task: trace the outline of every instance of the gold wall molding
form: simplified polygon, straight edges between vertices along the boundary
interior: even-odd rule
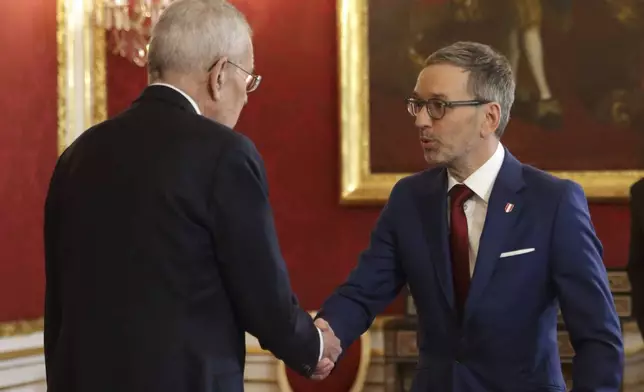
[[[37,381],[21,383],[5,387],[0,387],[0,391],[8,391],[6,392],[15,391],[16,388],[26,388],[32,386],[38,386],[42,385],[45,381],[46,380],[39,380],[41,381]]]
[[[22,320],[0,323],[0,339],[8,339],[38,333],[42,333],[44,328],[44,318],[37,318],[39,319],[27,320]],[[41,345],[37,347],[30,347],[9,351],[0,351],[0,361],[39,355],[43,354],[45,348]]]
[[[5,352],[0,352],[0,361],[27,357],[39,355],[44,355],[44,348],[40,347],[38,348],[33,348],[13,351]]]
[[[31,334],[35,333],[42,332],[44,328],[44,318],[37,318],[39,319],[27,320],[22,320],[0,323],[0,338],[4,338]]]
[[[381,205],[387,200],[395,182],[413,173],[371,173],[370,157],[369,64],[368,36],[369,32],[368,17],[368,0],[337,0],[337,31],[339,39],[338,65],[339,69],[339,106],[340,134],[341,183],[340,200],[341,204],[354,204],[361,205],[374,204]],[[628,198],[630,186],[644,176],[644,170],[625,170],[623,171],[552,171],[553,175],[578,182],[583,188],[588,198],[599,199]]]
[[[29,320],[20,320],[0,323],[0,338],[8,338],[42,332],[44,331],[44,318],[40,318]],[[377,316],[369,331],[382,331],[384,323],[389,320],[400,317],[395,315],[385,315],[381,316]],[[257,345],[247,345],[246,350],[247,354],[254,355],[273,355],[268,351],[263,349]],[[370,355],[375,356],[383,356],[382,350],[377,348],[373,348]],[[313,318],[317,311],[309,311]]]
[[[59,154],[79,135],[86,129],[99,122],[104,121],[107,117],[106,54],[106,43],[105,32],[97,22],[103,18],[103,8],[93,0],[56,0],[57,33],[56,31],[58,70],[57,74],[58,96],[58,128],[57,135]]]
[[[105,32],[96,21],[104,17],[102,7],[94,7],[95,0],[56,0],[57,79],[57,146],[59,155],[75,137],[94,124],[104,121],[107,117],[106,54],[106,43]],[[43,330],[43,318],[33,320],[22,320],[0,323],[0,338],[39,332]]]
[[[93,42],[93,65],[92,69],[94,77],[93,92],[93,114],[92,125],[105,121],[108,117],[107,110],[107,68],[106,64],[107,48],[106,33],[104,29],[100,27],[104,16],[104,11],[103,7],[97,7],[94,11],[95,20],[91,21],[92,27],[87,31],[91,33],[91,39]]]

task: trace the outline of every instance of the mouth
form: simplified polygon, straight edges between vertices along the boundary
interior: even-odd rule
[[[421,146],[425,149],[434,149],[437,145],[438,144],[436,140],[421,136],[420,138]]]

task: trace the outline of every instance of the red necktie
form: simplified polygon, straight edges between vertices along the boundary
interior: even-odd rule
[[[473,191],[463,184],[457,184],[450,191],[450,245],[455,298],[458,311],[459,319],[461,322],[468,293],[470,282],[470,271],[469,248],[468,228],[466,216],[464,210],[464,203],[473,195]]]

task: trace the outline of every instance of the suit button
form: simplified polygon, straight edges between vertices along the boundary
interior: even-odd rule
[[[303,369],[306,371],[304,372],[309,372],[311,371],[311,367],[310,366],[305,364],[303,367]]]

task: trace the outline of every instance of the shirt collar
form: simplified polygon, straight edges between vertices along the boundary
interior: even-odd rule
[[[494,183],[503,163],[505,154],[505,150],[501,143],[498,143],[497,149],[491,157],[480,167],[466,179],[462,183],[469,188],[481,199],[487,203],[489,200]],[[460,183],[448,172],[448,193],[451,189],[451,188]]]
[[[186,93],[180,89],[172,85],[165,83],[158,82],[150,84],[153,85],[158,85],[167,87],[172,89],[180,93],[181,94],[188,100],[195,110],[197,114],[201,115],[201,112],[197,104],[192,97],[191,97]]]

